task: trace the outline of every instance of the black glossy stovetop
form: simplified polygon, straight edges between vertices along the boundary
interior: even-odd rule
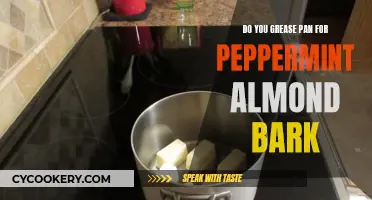
[[[97,28],[89,32],[85,38],[59,68],[58,73],[53,79],[59,80],[55,87],[45,87],[40,92],[40,97],[48,98],[46,105],[40,106],[38,120],[30,122],[30,128],[23,130],[25,137],[10,151],[5,168],[13,169],[136,169],[130,143],[131,128],[138,115],[147,107],[163,97],[180,92],[196,90],[211,90],[227,94],[231,93],[232,81],[253,81],[258,82],[275,81],[279,75],[272,72],[258,73],[254,71],[247,73],[216,73],[216,43],[265,43],[270,44],[281,43],[280,35],[242,35],[240,27],[203,27],[199,30],[195,27],[182,28],[164,27],[151,28],[147,27],[105,28]],[[263,169],[304,170],[322,179],[308,180],[308,187],[267,187],[267,182],[261,183],[255,199],[323,199],[327,200],[336,199],[332,184],[327,177],[328,172],[321,154],[272,154],[266,156]],[[56,188],[47,192],[47,189],[7,189],[3,191],[5,199],[32,199],[78,199],[82,198],[99,199],[143,199],[142,190],[137,181],[135,188],[116,188],[90,189]],[[308,115],[294,114],[287,114],[280,117],[279,121],[310,121]],[[265,121],[275,120],[275,114],[263,115]],[[189,40],[182,39],[181,32],[188,32]],[[47,97],[50,90],[57,91]],[[257,104],[261,101],[257,96]]]

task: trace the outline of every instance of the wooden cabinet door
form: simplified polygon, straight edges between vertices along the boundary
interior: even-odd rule
[[[353,71],[360,72],[372,72],[372,58],[371,54],[372,50],[372,0],[356,0],[352,13],[343,38],[343,43],[348,44],[355,44],[354,50],[352,54],[353,62],[352,60]]]

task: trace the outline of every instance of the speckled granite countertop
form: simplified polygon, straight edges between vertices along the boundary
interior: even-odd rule
[[[177,26],[181,25],[188,26],[200,25],[215,26],[239,25],[248,24],[271,24],[275,23],[275,18],[271,9],[269,0],[244,0],[244,2],[239,2],[239,9],[236,9],[233,23],[232,20],[237,0],[196,0],[194,11],[184,12],[179,10],[165,7],[164,0],[152,0],[153,8],[147,20],[138,22],[105,22],[100,19],[96,21],[95,26],[106,26],[110,27],[121,26],[132,26],[136,25],[141,26]]]

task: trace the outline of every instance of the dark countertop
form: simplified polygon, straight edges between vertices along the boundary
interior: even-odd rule
[[[232,28],[224,27],[203,27],[201,35],[201,48],[175,49],[166,49],[160,53],[166,60],[158,66],[178,67],[172,70],[165,68],[160,71],[168,76],[155,76],[151,71],[149,61],[145,55],[138,55],[132,60],[132,54],[144,49],[134,47],[137,36],[146,37],[146,27],[142,27],[138,35],[135,27],[123,28],[99,28],[89,31],[85,37],[70,54],[16,123],[5,136],[6,141],[1,150],[2,155],[8,155],[3,159],[2,168],[10,169],[136,169],[129,139],[133,122],[143,109],[162,97],[179,92],[194,90],[211,90],[231,94],[231,81],[275,81],[280,75],[271,72],[259,73],[252,71],[248,73],[222,73],[217,75],[215,69],[216,63],[216,43],[264,43],[273,44],[282,42],[279,35],[241,35],[241,26]],[[255,199],[297,199],[326,200],[337,199],[324,158],[321,154],[271,154],[266,156],[263,169],[292,170],[306,170],[309,177],[306,187],[276,187],[262,180]],[[11,199],[65,199],[79,199],[83,197],[93,199],[125,199],[127,194],[138,200],[142,198],[141,186],[136,181],[136,188],[114,188],[92,189],[56,188],[52,190],[43,188],[37,189],[5,189],[4,197]],[[310,121],[309,115],[288,113],[279,117],[281,121]],[[129,80],[126,75],[130,63],[133,63],[133,77]],[[276,118],[274,114],[263,115],[264,121],[272,121]],[[161,31],[162,27],[151,28],[152,37]],[[144,77],[140,72],[146,72]],[[258,96],[256,102],[261,102]]]

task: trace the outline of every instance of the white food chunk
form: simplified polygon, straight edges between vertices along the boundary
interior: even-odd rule
[[[234,149],[218,166],[217,170],[219,171],[224,170],[244,170],[246,167],[246,154],[243,152],[237,149]]]
[[[186,169],[189,170],[206,170],[215,160],[216,156],[215,145],[209,141],[207,140],[203,140],[187,155],[186,162]],[[196,149],[196,153],[195,155],[195,151]]]
[[[179,180],[179,174],[177,170],[177,167],[169,163],[164,163],[160,168],[161,171],[157,174],[164,175],[170,175],[172,178],[172,182],[178,182]],[[160,172],[163,171],[165,172]]]
[[[195,149],[194,149],[187,155],[186,162],[186,169],[189,170],[192,162],[192,160],[194,156]]]
[[[151,170],[158,170],[158,169],[154,164],[151,168]]]
[[[164,163],[160,168],[160,170],[177,170],[177,167],[169,163]]]
[[[186,160],[187,153],[188,153],[187,149],[187,145],[183,142],[181,140],[177,139],[161,150],[156,154],[156,165],[159,169],[163,164],[168,163],[174,166],[178,166],[179,165]]]

